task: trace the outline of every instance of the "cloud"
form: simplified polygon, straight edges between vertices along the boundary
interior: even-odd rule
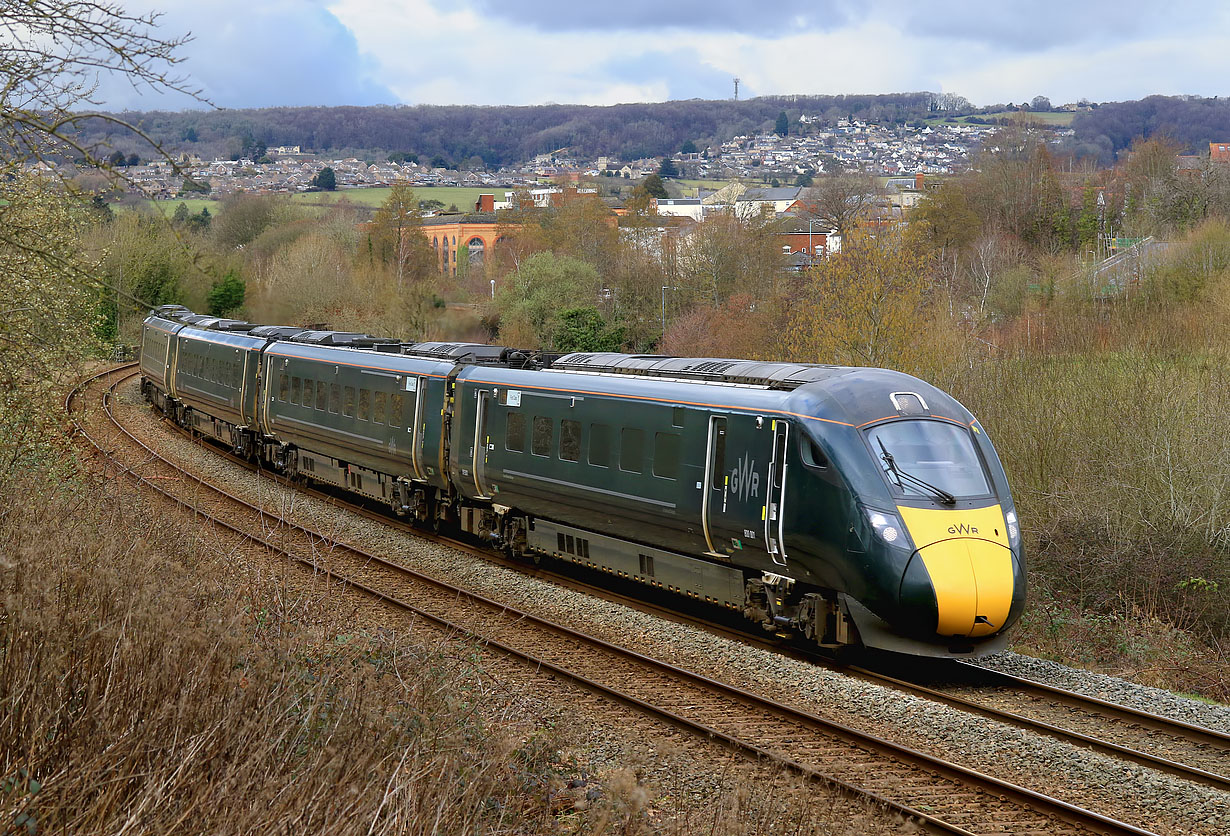
[[[159,33],[168,38],[191,32],[193,40],[179,51],[187,58],[174,71],[188,76],[191,84],[201,87],[204,96],[218,106],[232,108],[310,105],[360,105],[398,102],[397,96],[379,78],[381,69],[375,59],[361,51],[353,32],[326,7],[310,0],[212,0],[206,3],[165,0],[157,5],[161,13]],[[103,79],[101,95],[110,108],[150,109],[200,106],[184,96],[154,94],[147,90],[135,90],[121,79]],[[139,11],[141,3],[129,3],[131,10]]]
[[[196,5],[187,0],[127,0],[128,4],[162,5],[167,35],[192,30],[197,39],[186,46],[184,68],[220,106],[231,107],[316,104],[537,104],[555,102],[603,105],[626,102],[730,97],[732,76],[741,77],[740,95],[882,93],[921,90],[956,92],[982,105],[1046,95],[1056,102],[1137,98],[1156,92],[1218,93],[1217,80],[1230,71],[1230,55],[1224,48],[1230,10],[1179,0],[1163,15],[1138,0],[977,4],[964,0],[791,0],[759,5],[741,0],[630,0],[612,5],[543,0],[247,0],[212,0]],[[104,93],[113,105],[146,109],[185,105],[184,101],[139,95],[112,80]]]
[[[911,35],[1015,51],[1047,49],[1058,45],[1126,40],[1153,32],[1183,16],[1157,15],[1157,5],[1144,0],[1096,0],[1081,2],[1069,0],[1037,0],[1027,3],[997,3],[978,6],[962,0],[931,0],[921,3],[898,0],[895,13],[880,18],[899,21],[902,31]]]
[[[472,0],[473,8],[485,15],[495,16],[543,31],[597,31],[657,30],[672,28],[700,31],[752,32],[759,34],[779,34],[800,29],[822,30],[839,28],[862,16],[862,4],[845,0],[778,0],[768,7],[740,0],[626,0],[617,4],[589,3],[572,0]]]
[[[650,50],[637,54],[610,58],[594,69],[597,74],[621,78],[624,82],[639,85],[659,85],[665,88],[667,99],[702,98],[707,99],[721,99],[730,96],[732,91],[732,77],[730,73],[702,59],[694,48],[670,50]]]

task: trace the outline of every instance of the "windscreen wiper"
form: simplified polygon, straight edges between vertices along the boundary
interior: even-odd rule
[[[882,451],[882,458],[889,471],[897,477],[899,486],[906,487],[903,483],[907,482],[914,486],[923,488],[931,492],[944,503],[950,505],[956,505],[956,496],[926,481],[905,472],[898,467],[892,454],[888,452],[882,440],[877,437],[877,441]]]

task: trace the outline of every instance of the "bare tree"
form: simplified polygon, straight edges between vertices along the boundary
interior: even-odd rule
[[[100,113],[99,82],[103,76],[120,76],[137,89],[182,93],[202,101],[199,90],[189,87],[185,79],[171,74],[179,59],[175,51],[189,40],[188,36],[165,38],[155,35],[159,14],[135,15],[106,0],[0,0],[0,166],[7,168],[37,161],[52,163],[77,157],[106,170],[106,162],[77,138],[77,127],[87,119],[100,119],[143,138],[157,151],[157,146],[137,128],[112,115]]]
[[[879,198],[881,190],[875,180],[867,174],[852,172],[819,177],[813,179],[813,186],[804,192],[805,219],[813,220],[841,234],[846,234],[856,225],[858,218],[873,207]]]

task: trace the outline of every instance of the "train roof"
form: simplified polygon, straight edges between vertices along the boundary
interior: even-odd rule
[[[838,366],[756,361],[720,358],[685,358],[662,355],[633,355],[614,353],[571,353],[554,360],[550,365],[551,369],[561,371],[581,371],[757,386],[780,390],[792,390],[806,384],[821,381],[848,372],[849,368]]]
[[[297,326],[284,326],[262,325],[253,327],[249,332],[251,335],[271,339],[287,339],[292,337],[297,334],[302,333],[304,329]]]
[[[396,339],[376,337],[366,333],[324,330],[303,330],[287,339],[293,342],[332,346],[373,349],[379,351],[390,351],[397,352],[401,350],[402,343]]]

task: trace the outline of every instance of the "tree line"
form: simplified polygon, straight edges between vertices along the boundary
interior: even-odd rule
[[[833,121],[844,118],[897,123],[931,116],[936,95],[924,92],[876,95],[770,96],[744,100],[697,100],[605,106],[561,105],[523,106],[450,106],[290,107],[241,110],[118,113],[166,148],[210,156],[237,156],[276,146],[298,146],[324,153],[348,150],[408,154],[425,161],[437,158],[448,166],[497,167],[531,159],[536,155],[567,147],[586,159],[604,155],[629,160],[673,154],[690,141],[701,147],[736,136],[771,131],[784,111],[794,121],[803,113]],[[83,120],[77,132],[83,145],[129,142],[99,120]]]

